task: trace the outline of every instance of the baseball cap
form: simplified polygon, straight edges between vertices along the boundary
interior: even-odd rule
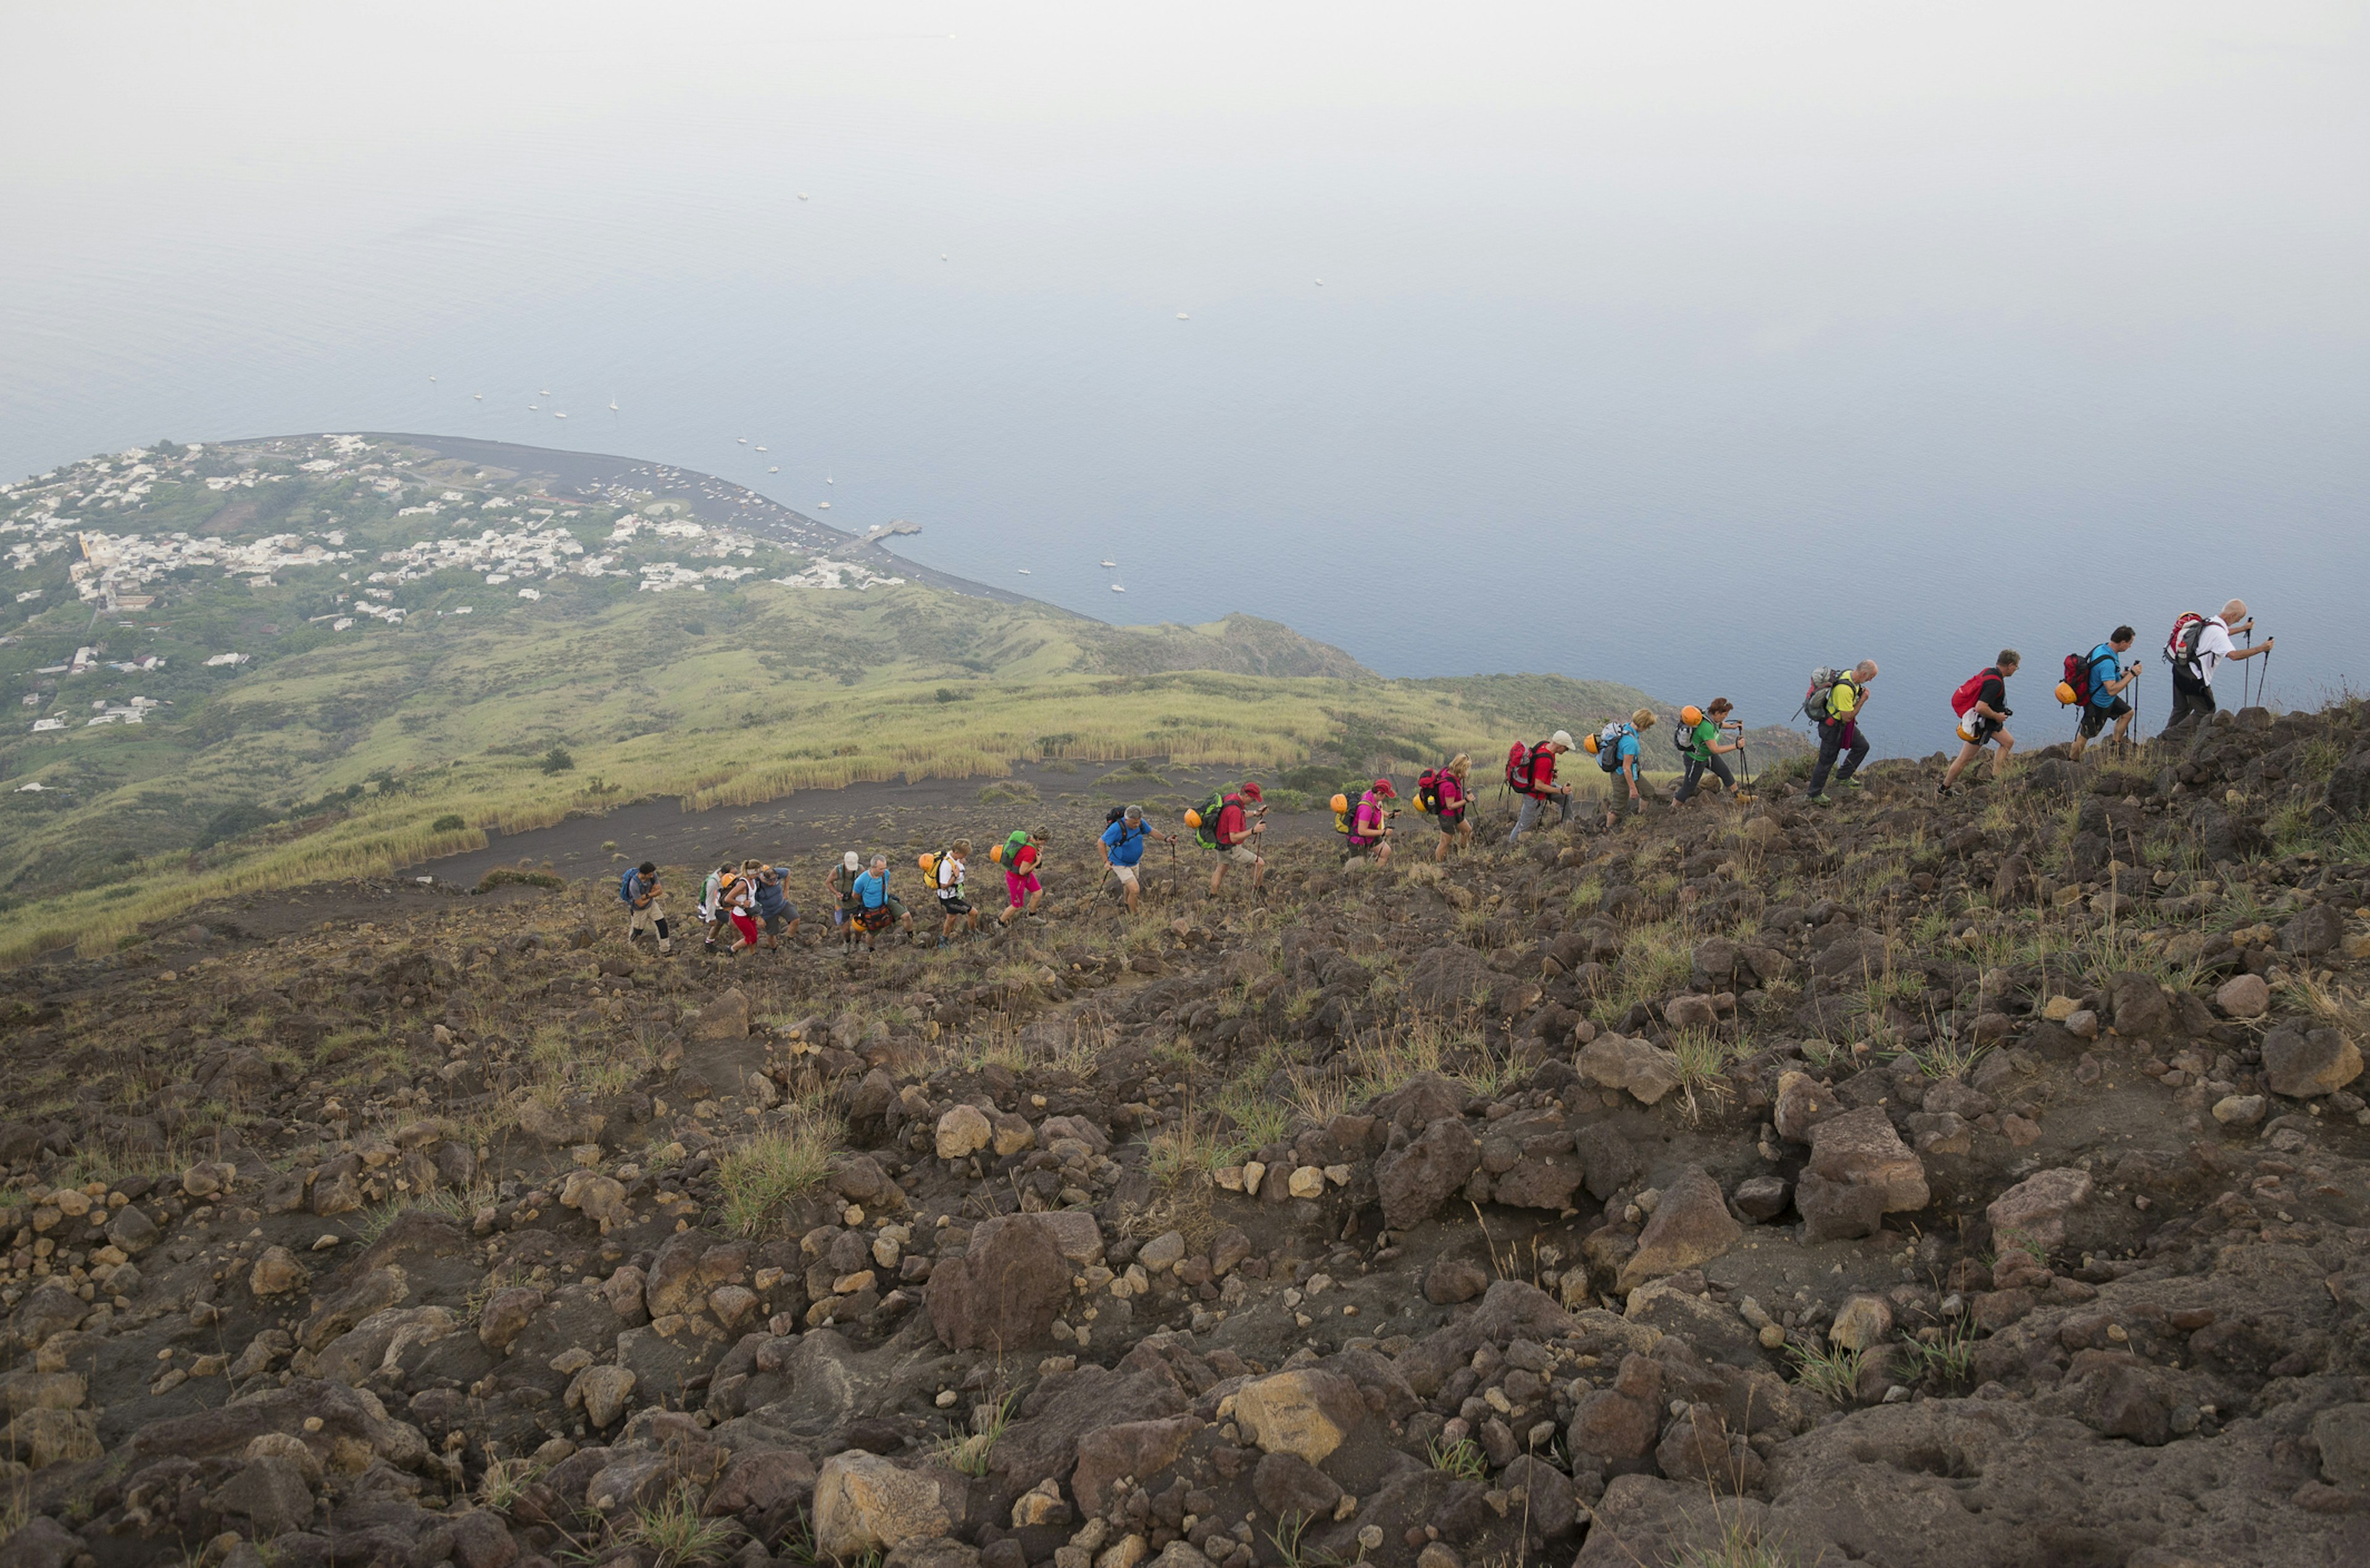
[[[1376,795],[1386,795],[1396,798],[1396,789],[1389,778],[1378,778],[1374,782],[1373,790]]]
[[[1549,743],[1561,746],[1568,750],[1571,749],[1574,743],[1569,731],[1559,729],[1550,738]]]
[[[862,869],[862,861],[859,853],[852,850],[846,853],[843,858],[844,867],[851,872]]]
[[[1260,785],[1254,781],[1245,781],[1240,793],[1247,798],[1255,802],[1260,801],[1262,796]]]

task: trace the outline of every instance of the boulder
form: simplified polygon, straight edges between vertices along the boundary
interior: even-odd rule
[[[1765,1175],[1749,1178],[1739,1184],[1732,1196],[1736,1210],[1754,1222],[1765,1223],[1775,1219],[1785,1210],[1790,1200],[1791,1188],[1784,1179],[1777,1176]]]
[[[581,1169],[569,1173],[558,1198],[562,1207],[581,1211],[587,1219],[596,1221],[602,1235],[632,1223],[633,1219],[625,1186],[614,1178]]]
[[[2069,1167],[2042,1171],[2008,1189],[1987,1207],[1986,1216],[2001,1243],[2030,1242],[2050,1250],[2061,1245],[2065,1239],[2065,1214],[2088,1197],[2094,1186],[2090,1173],[2078,1168]]]
[[[938,1480],[901,1468],[883,1457],[852,1449],[826,1459],[814,1482],[813,1526],[815,1549],[824,1556],[850,1562],[869,1552],[892,1551],[908,1542],[948,1536],[953,1526]]]
[[[1773,1125],[1779,1137],[1790,1141],[1808,1142],[1812,1128],[1839,1114],[1844,1107],[1839,1098],[1804,1071],[1789,1070],[1780,1074],[1772,1110]]]
[[[1424,1299],[1435,1305],[1452,1305],[1474,1299],[1486,1291],[1490,1282],[1490,1274],[1475,1260],[1460,1257],[1444,1257],[1437,1260],[1427,1273],[1423,1287]]]
[[[2360,1492],[2370,1491],[2370,1403],[2350,1402],[2325,1409],[2313,1418],[2308,1433],[2318,1450],[2320,1473],[2327,1483]]]
[[[218,1488],[209,1500],[224,1513],[247,1517],[258,1540],[270,1540],[303,1528],[312,1517],[314,1504],[311,1487],[302,1468],[290,1458],[269,1455],[247,1459],[230,1480]]]
[[[1329,1520],[1342,1494],[1342,1488],[1316,1466],[1290,1452],[1267,1453],[1254,1468],[1252,1486],[1259,1505],[1280,1521],[1294,1515],[1305,1520]]]
[[[1114,1425],[1083,1435],[1078,1442],[1076,1466],[1071,1477],[1072,1492],[1081,1510],[1089,1516],[1101,1513],[1108,1500],[1107,1489],[1121,1477],[1133,1477],[1140,1482],[1175,1461],[1204,1423],[1191,1414]]]
[[[1607,1089],[1628,1092],[1643,1104],[1654,1104],[1680,1082],[1676,1057],[1646,1041],[1607,1032],[1582,1047],[1573,1063],[1583,1078]]]
[[[1834,1183],[1873,1189],[1881,1195],[1883,1213],[1912,1211],[1925,1207],[1931,1197],[1921,1162],[1901,1140],[1882,1108],[1873,1105],[1844,1113],[1817,1124],[1811,1132],[1812,1153],[1806,1173]]]
[[[1043,1342],[1071,1296],[1070,1271],[1053,1227],[1044,1215],[1025,1214],[987,1219],[974,1229],[964,1257],[939,1262],[930,1275],[925,1294],[931,1324],[940,1341],[950,1348],[1014,1352]]]
[[[1794,1206],[1803,1222],[1803,1240],[1808,1243],[1859,1238],[1874,1234],[1881,1226],[1885,1211],[1883,1192],[1878,1188],[1832,1181],[1806,1170],[1797,1181],[1793,1196]]]
[[[1449,1196],[1464,1185],[1478,1166],[1479,1147],[1459,1116],[1445,1116],[1433,1120],[1421,1136],[1401,1149],[1385,1153],[1375,1163],[1376,1184],[1386,1226],[1394,1230],[1406,1230],[1429,1218]]]
[[[993,1126],[986,1115],[975,1106],[959,1103],[941,1115],[936,1127],[936,1150],[938,1158],[948,1160],[964,1160],[988,1146],[993,1137]]]
[[[480,1310],[477,1331],[481,1344],[499,1354],[504,1351],[528,1325],[545,1303],[544,1292],[532,1287],[514,1287],[496,1291]]]
[[[252,1295],[259,1299],[305,1290],[310,1285],[310,1273],[293,1253],[284,1246],[274,1245],[265,1249],[249,1272],[248,1286]]]
[[[1492,1197],[1501,1206],[1560,1211],[1572,1207],[1573,1194],[1583,1179],[1583,1167],[1570,1156],[1525,1157],[1493,1180]]]
[[[1579,1399],[1567,1430],[1567,1446],[1575,1473],[1583,1470],[1602,1471],[1613,1464],[1637,1459],[1651,1451],[1660,1431],[1661,1366],[1651,1358],[1633,1352],[1625,1356],[1612,1387],[1589,1391]]]
[[[621,1365],[596,1365],[581,1370],[567,1390],[564,1402],[569,1408],[582,1410],[588,1425],[595,1431],[608,1429],[623,1414],[626,1404],[638,1381],[636,1372]]]
[[[2305,1032],[2293,1029],[2273,1030],[2263,1038],[2261,1052],[2266,1084],[2274,1093],[2295,1098],[2309,1098],[2331,1093],[2352,1082],[2364,1070],[2361,1052],[2352,1040],[2335,1029],[2318,1028]]]
[[[1234,1393],[1234,1416],[1247,1437],[1265,1453],[1292,1453],[1314,1465],[1321,1462],[1338,1448],[1351,1431],[1367,1416],[1366,1407],[1356,1385],[1340,1372],[1305,1367],[1272,1374],[1244,1384]]]
[[[1585,1187],[1600,1202],[1610,1198],[1616,1191],[1639,1180],[1645,1173],[1645,1164],[1634,1146],[1616,1129],[1603,1123],[1592,1123],[1580,1128],[1575,1137],[1575,1149],[1582,1164]]]
[[[1619,1271],[1617,1288],[1626,1293],[1647,1280],[1698,1265],[1722,1254],[1743,1236],[1743,1228],[1728,1210],[1719,1184],[1701,1166],[1691,1166],[1665,1189],[1639,1237],[1636,1251]]]
[[[2113,1032],[2127,1038],[2164,1039],[2173,1031],[2174,1011],[2161,983],[2152,975],[2140,972],[2125,972],[2114,976],[2109,983]]]
[[[2271,995],[2268,984],[2261,977],[2247,972],[2224,982],[2215,992],[2214,1004],[2224,1015],[2235,1019],[2249,1019],[2262,1016],[2269,1010]]]
[[[2300,910],[2280,931],[2279,944],[2282,951],[2299,956],[2318,956],[2338,950],[2345,935],[2343,913],[2337,908],[2327,903],[2316,903]]]
[[[1881,1298],[1865,1294],[1852,1295],[1836,1312],[1826,1334],[1831,1342],[1851,1351],[1864,1352],[1881,1342],[1892,1327],[1893,1319],[1890,1305]]]

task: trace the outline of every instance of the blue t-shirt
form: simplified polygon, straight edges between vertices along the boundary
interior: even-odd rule
[[[1641,756],[1641,750],[1639,738],[1633,730],[1626,728],[1616,750],[1616,764],[1625,766],[1639,760]]]
[[[2099,708],[2107,708],[2119,699],[2105,689],[2108,682],[2121,678],[2122,672],[2118,655],[2111,644],[2102,643],[2094,647],[2088,656],[2089,679],[2088,705]]]
[[[1110,848],[1110,864],[1121,866],[1133,866],[1140,863],[1145,848],[1148,830],[1140,825],[1131,832],[1124,819],[1109,825],[1101,836],[1101,841]]]
[[[886,906],[886,876],[875,876],[869,871],[857,878],[854,887],[857,902],[865,910],[877,910]]]

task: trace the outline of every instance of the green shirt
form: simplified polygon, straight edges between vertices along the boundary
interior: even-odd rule
[[[1689,756],[1697,761],[1707,761],[1712,754],[1711,748],[1720,734],[1720,727],[1717,721],[1708,716],[1686,732],[1686,749]]]

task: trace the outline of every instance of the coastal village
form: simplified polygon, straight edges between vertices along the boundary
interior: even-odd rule
[[[536,479],[356,435],[340,434],[244,444],[162,444],[104,455],[0,487],[0,676],[17,688],[25,733],[58,743],[88,731],[139,725],[191,691],[181,679],[233,680],[299,628],[312,635],[283,649],[298,653],[333,637],[484,613],[498,602],[564,615],[569,589],[662,593],[759,580],[791,589],[858,592],[898,586],[907,578],[851,559],[860,542],[711,478],[645,464],[571,495],[546,494]]]

